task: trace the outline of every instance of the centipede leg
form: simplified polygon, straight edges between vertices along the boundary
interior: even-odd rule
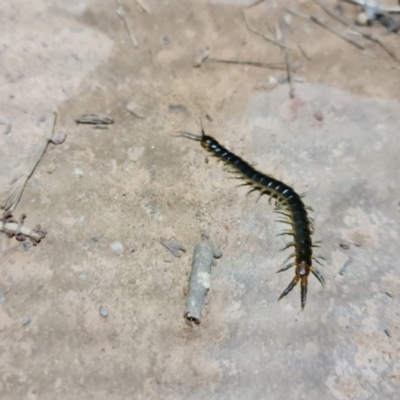
[[[296,275],[285,290],[284,289],[283,293],[279,296],[278,301],[287,295],[297,284],[300,278],[300,277]]]

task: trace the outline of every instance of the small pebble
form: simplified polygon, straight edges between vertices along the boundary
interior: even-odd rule
[[[196,54],[195,59],[193,65],[194,68],[199,68],[203,63],[210,55],[210,51],[208,47],[203,47],[205,48],[200,49],[198,53]]]
[[[214,251],[214,258],[217,258],[215,259],[221,258],[223,254],[221,250],[219,248],[215,248]]]
[[[293,79],[294,82],[301,83],[305,83],[306,81],[304,77],[300,76],[295,76]]]
[[[136,279],[132,278],[131,279],[130,278],[128,282],[131,284],[135,284],[136,283]]]
[[[58,144],[62,144],[65,140],[67,135],[65,133],[55,132],[52,137],[51,140],[52,143],[58,145]]]
[[[391,338],[391,333],[389,329],[387,328],[385,329],[384,330],[384,331],[389,338]]]
[[[131,114],[138,118],[143,119],[147,118],[146,117],[144,109],[134,100],[131,100],[126,106],[127,111]]]
[[[105,318],[108,316],[108,310],[104,307],[101,306],[99,309],[99,312],[102,317]]]
[[[290,14],[286,13],[285,13],[283,17],[283,19],[286,25],[290,25],[292,21],[292,16]]]
[[[97,237],[92,237],[91,239],[94,243],[98,243],[99,242],[99,238]]]
[[[367,25],[368,21],[367,15],[363,12],[359,14],[356,19],[356,23],[361,26],[363,26]]]
[[[186,107],[180,104],[170,104],[168,107],[168,111],[174,113],[186,113],[187,111]]]
[[[115,241],[117,242],[113,242],[110,246],[113,251],[117,254],[122,255],[124,250],[124,248],[121,242]]]
[[[323,121],[323,115],[322,111],[318,110],[320,111],[316,111],[313,116],[314,116],[314,118],[318,121]]]
[[[179,251],[186,252],[186,248],[180,243],[176,241],[172,240],[163,240],[162,239],[161,244],[165,247],[176,257],[181,257],[181,252]]]
[[[82,271],[79,275],[79,278],[83,280],[85,280],[87,278],[88,274],[86,271]]]
[[[390,292],[386,291],[385,290],[385,294],[390,297],[393,298],[393,296]]]
[[[168,263],[173,261],[175,257],[171,254],[169,253],[165,255],[163,259],[163,261]]]
[[[74,173],[77,177],[80,177],[84,175],[82,174],[84,174],[82,170],[78,168],[75,168]]]
[[[346,250],[350,248],[350,247],[349,243],[345,241],[341,241],[339,245],[340,245],[341,248],[346,249]]]
[[[23,243],[23,247],[25,251],[27,251],[32,247],[32,243],[28,240],[25,240]]]
[[[31,318],[29,316],[25,316],[22,321],[23,326],[24,326],[28,325],[31,321]]]
[[[49,164],[47,168],[47,172],[48,174],[52,174],[55,171],[56,167],[54,163],[50,163],[52,164]]]

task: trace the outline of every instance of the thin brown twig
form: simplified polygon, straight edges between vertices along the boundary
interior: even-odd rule
[[[355,46],[361,50],[364,50],[365,46],[362,44],[354,40],[349,38],[344,35],[339,31],[329,26],[320,20],[316,17],[311,15],[310,20],[319,25],[323,27],[341,38],[351,44]]]
[[[319,1],[317,0],[313,0],[316,4],[330,16],[349,28],[363,36],[363,37],[376,43],[382,47],[395,61],[400,62],[396,55],[392,50],[388,48],[375,36],[369,33],[366,33],[360,29],[359,29],[351,23],[342,17],[338,15],[332,11]]]
[[[294,15],[304,19],[310,20],[328,30],[341,38],[351,44],[362,50],[364,50],[365,46],[356,41],[352,39],[348,38],[339,31],[327,25],[323,22],[317,18],[311,15],[304,14],[290,8],[285,8],[287,9],[285,10]]]
[[[281,23],[277,25],[281,28],[280,29],[282,37],[282,43],[284,47],[285,59],[286,68],[288,81],[289,85],[289,95],[290,99],[294,98],[295,94],[295,92],[292,77],[292,69],[290,65],[289,55],[289,51],[286,46],[285,35],[282,22],[279,22]]]
[[[206,61],[209,62],[214,62],[232,64],[244,65],[248,65],[258,67],[260,67],[272,69],[280,69],[278,70],[286,69],[286,67],[285,63],[267,63],[259,62],[247,61],[233,60],[221,59],[209,57]]]
[[[243,16],[246,26],[249,31],[258,35],[262,37],[267,41],[272,43],[282,48],[284,47],[282,43],[279,42],[260,32],[251,26],[248,21],[244,9],[242,9]]]
[[[26,184],[29,178],[30,178],[39,162],[43,156],[47,148],[48,144],[52,139],[57,118],[57,113],[51,112],[47,119],[45,128],[46,130],[45,135],[39,145],[31,159],[23,175],[14,183],[8,196],[4,203],[0,205],[0,208],[4,208],[7,212],[7,210],[13,211],[16,207],[21,197]]]
[[[123,7],[119,0],[117,0],[117,3],[119,6],[117,10],[117,13],[118,15],[122,20],[124,24],[126,30],[129,36],[134,47],[137,48],[138,46],[138,42],[135,35],[131,29],[130,28],[126,20],[125,16],[125,12]]]

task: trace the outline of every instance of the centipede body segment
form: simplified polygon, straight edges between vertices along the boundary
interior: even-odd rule
[[[294,257],[293,261],[283,266],[278,272],[284,271],[295,266],[295,276],[287,287],[278,298],[278,301],[285,296],[300,282],[301,304],[302,310],[306,303],[308,276],[312,273],[320,282],[324,286],[324,279],[322,275],[312,263],[317,260],[313,254],[313,247],[317,247],[312,243],[313,223],[307,212],[310,208],[303,203],[301,196],[296,193],[292,188],[282,182],[255,170],[252,166],[236,155],[226,149],[212,137],[205,134],[202,128],[202,135],[197,135],[182,131],[180,136],[199,141],[204,148],[218,158],[228,165],[245,181],[244,185],[252,186],[252,190],[259,190],[262,194],[266,194],[276,199],[277,203],[275,211],[283,217],[280,221],[290,225],[291,229],[286,230],[281,234],[292,236],[293,240],[283,249],[294,247],[294,252],[289,256],[288,261]]]

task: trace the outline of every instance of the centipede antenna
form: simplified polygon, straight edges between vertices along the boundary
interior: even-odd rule
[[[192,133],[181,131],[180,130],[178,137],[182,137],[193,140],[197,141],[201,141],[202,140],[202,136],[201,135],[197,135]]]
[[[199,117],[201,129],[202,136],[205,136],[205,133],[202,121],[202,119],[203,118]]]

